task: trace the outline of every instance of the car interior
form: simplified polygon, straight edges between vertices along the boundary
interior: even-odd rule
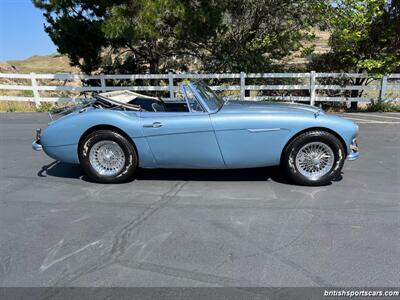
[[[156,99],[151,99],[143,97],[138,97],[128,102],[130,104],[136,105],[140,106],[142,110],[146,111],[155,112],[188,112],[188,108],[186,102],[187,101],[170,101],[166,102],[160,98]]]
[[[103,108],[115,108],[120,107],[131,110],[138,110],[152,112],[187,112],[189,111],[187,103],[183,100],[165,101],[158,97],[153,97],[129,91],[123,90],[125,91],[119,91],[102,93],[95,95],[95,97],[99,105]]]

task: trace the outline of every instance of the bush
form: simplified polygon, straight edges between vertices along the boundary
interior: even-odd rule
[[[7,112],[13,112],[17,111],[17,108],[15,104],[13,103],[7,103],[6,113]]]
[[[366,109],[367,111],[374,112],[400,112],[400,103],[394,102],[376,102],[369,104]]]
[[[41,102],[39,106],[37,108],[36,106],[36,111],[39,112],[48,112],[52,109],[53,105],[52,103],[48,102]]]

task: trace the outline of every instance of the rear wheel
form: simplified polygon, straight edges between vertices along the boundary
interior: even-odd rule
[[[342,144],[335,136],[328,132],[315,130],[303,133],[294,139],[286,148],[283,157],[282,163],[288,175],[297,183],[304,185],[312,185],[310,186],[324,185],[339,177],[344,163],[345,153]]]
[[[118,183],[123,182],[131,178],[137,168],[137,155],[134,147],[124,136],[116,132],[109,130],[100,130],[89,134],[83,141],[79,150],[79,157],[81,165],[84,171],[89,177],[98,182],[107,183]]]

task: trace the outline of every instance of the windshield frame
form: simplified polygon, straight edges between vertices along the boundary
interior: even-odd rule
[[[207,110],[210,113],[215,113],[219,111],[224,105],[225,101],[218,96],[216,94],[211,88],[202,81],[197,81],[195,82],[191,82],[188,84],[190,88],[195,95]],[[211,109],[207,102],[207,100],[201,95],[199,93],[197,89],[205,89],[212,94],[213,94],[214,98],[215,99],[209,99],[215,101],[216,103],[217,108],[215,109]]]

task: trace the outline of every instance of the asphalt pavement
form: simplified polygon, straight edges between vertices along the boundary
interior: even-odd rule
[[[223,171],[169,170],[141,170],[133,182],[115,185],[106,185],[90,182],[83,174],[79,166],[56,162],[41,152],[33,152],[31,145],[35,127],[45,127],[49,117],[38,113],[0,113],[0,286],[280,286],[399,286],[400,275],[400,113],[345,114],[346,118],[354,119],[360,126],[359,142],[361,157],[355,162],[346,162],[342,179],[328,186],[318,187],[306,187],[294,185],[287,181],[278,168],[267,168]]]

